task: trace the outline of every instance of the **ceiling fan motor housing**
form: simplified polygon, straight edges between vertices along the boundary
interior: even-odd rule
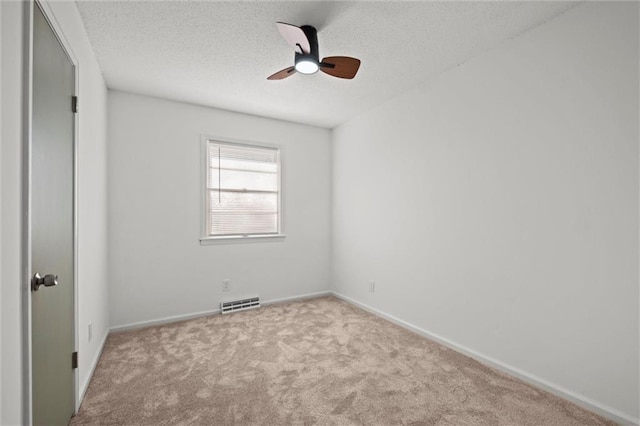
[[[317,30],[313,26],[305,25],[300,27],[282,22],[276,23],[279,32],[289,46],[294,49],[294,65],[281,70],[273,74],[266,79],[271,80],[281,80],[289,77],[297,73],[310,75],[320,71],[331,76],[344,79],[350,79],[354,78],[360,66],[361,61],[356,58],[345,56],[332,56],[326,57],[320,61],[318,45]]]
[[[303,53],[295,52],[294,61],[297,71],[304,73],[304,69],[301,63],[308,62],[315,64],[315,67],[311,67],[308,73],[313,73],[318,70],[320,65],[318,44],[317,31],[315,27],[306,25],[300,27],[305,34],[309,42],[310,48],[310,53]]]

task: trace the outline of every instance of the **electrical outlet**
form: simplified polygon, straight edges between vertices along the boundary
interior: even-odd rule
[[[229,279],[224,279],[222,285],[222,291],[225,292],[229,292],[230,290],[231,284],[231,280]]]
[[[374,291],[375,293],[375,281],[371,280],[370,282],[369,280],[369,291],[373,293]]]
[[[88,323],[88,342],[91,342],[92,338],[92,322]]]

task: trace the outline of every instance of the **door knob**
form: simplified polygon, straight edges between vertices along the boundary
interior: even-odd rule
[[[45,287],[49,287],[54,286],[58,284],[58,275],[48,274],[42,277],[36,272],[33,277],[31,281],[31,287],[32,291],[37,291],[40,286],[44,285]]]

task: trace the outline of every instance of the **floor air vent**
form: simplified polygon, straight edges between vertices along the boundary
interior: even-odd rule
[[[221,313],[225,314],[238,311],[246,310],[260,307],[260,302],[259,297],[254,297],[232,301],[224,302],[221,303]]]

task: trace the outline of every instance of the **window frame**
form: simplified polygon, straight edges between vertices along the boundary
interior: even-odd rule
[[[201,218],[200,245],[206,245],[220,243],[266,242],[269,241],[280,241],[284,239],[285,235],[283,229],[283,210],[282,165],[283,151],[281,146],[269,143],[250,141],[206,135],[201,135],[201,175],[200,196],[201,200],[200,213]],[[207,179],[208,177],[208,146],[210,142],[224,144],[240,146],[273,149],[277,150],[278,206],[278,221],[277,219],[278,232],[273,234],[222,235],[218,236],[214,236],[208,235],[207,222],[210,212],[209,208]]]

